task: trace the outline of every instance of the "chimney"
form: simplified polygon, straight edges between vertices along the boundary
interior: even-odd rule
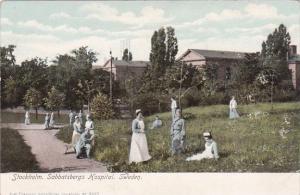
[[[289,57],[297,55],[297,46],[295,45],[290,45],[289,48]]]

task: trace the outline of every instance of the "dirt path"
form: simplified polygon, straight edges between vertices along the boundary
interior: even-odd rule
[[[31,152],[35,155],[40,167],[43,171],[52,172],[106,172],[107,170],[105,166],[98,162],[94,160],[90,159],[76,159],[75,154],[70,149],[70,153],[64,154],[66,144],[60,140],[58,140],[55,136],[59,129],[47,130],[43,130],[44,126],[39,124],[26,125],[19,123],[6,123],[0,125],[3,127],[8,127],[13,129],[17,129],[19,133],[24,137],[25,143],[31,147]]]

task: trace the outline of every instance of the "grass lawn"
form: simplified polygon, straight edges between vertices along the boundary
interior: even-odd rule
[[[106,163],[112,172],[121,172],[125,171],[132,172],[294,172],[300,170],[300,102],[293,102],[289,103],[275,103],[271,111],[271,105],[267,103],[261,104],[245,105],[239,106],[238,110],[242,117],[235,121],[228,119],[228,105],[220,105],[201,107],[192,107],[184,110],[183,113],[193,116],[186,120],[187,145],[187,149],[185,153],[179,156],[174,157],[170,155],[170,137],[169,133],[170,129],[171,117],[171,113],[163,113],[159,114],[165,124],[162,128],[148,131],[147,137],[150,153],[152,160],[146,163],[128,165],[128,158],[131,135],[131,120],[117,120],[95,121],[97,137],[93,155],[95,159]],[[202,137],[202,132],[207,129],[212,129],[213,136],[218,145],[220,155],[220,159],[217,161],[209,159],[200,161],[185,162],[185,158],[200,151],[204,151],[204,141]],[[288,115],[292,130],[283,137],[279,134],[279,130],[282,128],[285,114]],[[58,137],[66,142],[70,142],[72,129],[64,128],[59,132]],[[255,118],[250,118],[247,114],[258,112],[268,112],[268,115],[260,115]],[[155,116],[145,117],[145,121],[148,127]]]
[[[34,155],[30,152],[31,148],[25,144],[23,139],[21,135],[15,130],[4,128],[0,128],[1,134],[1,171],[2,173],[7,172],[38,172],[39,170],[38,164],[36,160]]]

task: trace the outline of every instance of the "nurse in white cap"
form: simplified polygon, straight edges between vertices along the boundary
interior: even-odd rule
[[[210,132],[204,132],[203,135],[204,139],[206,143],[205,144],[205,150],[201,153],[199,153],[187,158],[186,161],[200,160],[205,159],[217,159],[219,158],[217,146],[216,142],[212,139],[212,136]]]

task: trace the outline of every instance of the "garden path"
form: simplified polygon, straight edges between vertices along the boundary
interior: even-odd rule
[[[75,153],[71,152],[64,155],[65,149],[65,143],[60,140],[56,138],[55,134],[60,130],[57,129],[63,126],[57,126],[57,128],[49,130],[44,130],[44,125],[38,124],[25,125],[20,123],[2,123],[0,127],[7,127],[12,129],[16,129],[23,137],[25,143],[31,147],[31,152],[35,155],[40,167],[42,171],[49,172],[106,172],[107,170],[105,166],[99,162],[91,159],[76,159]]]

